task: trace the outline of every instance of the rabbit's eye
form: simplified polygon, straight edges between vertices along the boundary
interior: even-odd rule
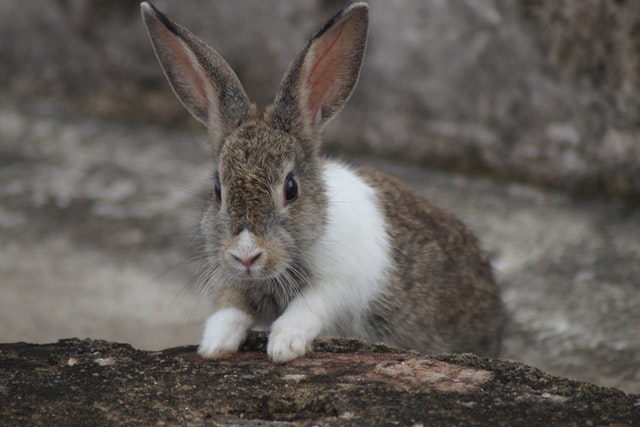
[[[219,202],[221,202],[221,185],[219,180],[216,180],[214,187],[215,197],[216,195],[216,200]]]
[[[284,189],[284,193],[286,204],[296,200],[298,197],[298,185],[291,172],[287,177],[285,183]]]

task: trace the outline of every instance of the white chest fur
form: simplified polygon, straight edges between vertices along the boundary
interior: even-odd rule
[[[327,314],[331,313],[332,318],[325,318],[323,333],[332,334],[346,334],[366,337],[366,331],[362,323],[363,317],[371,302],[379,296],[383,290],[383,282],[391,264],[389,239],[384,218],[380,210],[375,190],[349,168],[337,162],[325,163],[324,178],[327,185],[328,215],[327,227],[323,236],[312,249],[310,259],[314,276],[313,291],[323,296],[320,305],[326,305]]]

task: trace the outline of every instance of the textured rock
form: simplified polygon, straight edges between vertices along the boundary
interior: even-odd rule
[[[379,345],[344,339],[317,339],[314,353],[284,365],[275,365],[265,356],[265,335],[252,334],[241,352],[226,360],[214,361],[201,359],[195,352],[195,347],[180,347],[157,352],[138,351],[128,345],[92,340],[62,340],[56,344],[38,345],[21,343],[0,345],[0,424],[59,425],[237,425],[243,426],[336,425],[603,425],[632,426],[640,417],[640,395],[627,395],[620,391],[554,377],[520,363],[484,359],[471,355],[453,355],[429,358]]]
[[[640,125],[637,119],[640,103],[640,3],[632,1],[573,0],[525,2],[486,0],[455,2],[412,0],[401,4],[372,0],[372,25],[368,55],[360,85],[350,105],[327,131],[330,146],[342,152],[367,152],[415,162],[533,182],[591,194],[611,194],[637,201],[640,195]],[[65,105],[99,113],[166,121],[185,120],[187,116],[167,86],[155,60],[139,18],[138,0],[102,1],[18,2],[2,0],[0,4],[0,89],[17,97],[46,97]],[[159,0],[156,4],[217,48],[238,72],[250,95],[262,105],[270,101],[284,69],[305,38],[345,2],[333,0],[267,3],[258,0],[230,1],[193,1],[183,5]]]

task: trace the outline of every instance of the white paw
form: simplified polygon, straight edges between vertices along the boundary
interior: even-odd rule
[[[235,308],[227,308],[219,311],[212,315],[206,322],[202,340],[198,349],[198,353],[201,357],[214,359],[226,357],[237,351],[246,338],[247,332],[253,321],[252,316],[242,310]]]
[[[294,318],[288,319],[282,317],[273,324],[272,331],[269,337],[267,349],[267,353],[274,362],[279,363],[283,363],[294,359],[304,355],[311,349],[312,343],[319,333],[319,326],[311,314],[307,313],[305,320],[299,320]]]
[[[299,333],[275,332],[270,334],[267,349],[267,353],[274,362],[279,363],[283,363],[294,359],[304,355],[309,350],[310,350],[313,338]]]

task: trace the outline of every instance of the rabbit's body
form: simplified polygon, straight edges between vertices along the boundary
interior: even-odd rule
[[[280,86],[274,104],[261,114],[249,102],[244,90],[226,62],[211,48],[148,4],[142,4],[143,16],[158,58],[173,88],[188,110],[211,129],[215,162],[213,188],[200,224],[205,243],[205,282],[214,303],[214,314],[208,319],[199,351],[204,357],[220,357],[238,350],[250,328],[270,329],[268,352],[275,361],[286,361],[304,354],[318,335],[357,336],[431,354],[468,351],[495,356],[500,348],[503,317],[502,303],[487,260],[474,236],[452,215],[428,202],[400,181],[370,168],[355,169],[319,157],[320,129],[344,106],[357,81],[366,43],[368,7],[361,3],[347,7],[326,24],[294,59]]]
[[[500,350],[503,317],[500,293],[494,281],[488,258],[482,251],[477,240],[461,222],[448,212],[434,205],[398,180],[374,169],[367,168],[360,171],[365,180],[375,188],[386,223],[394,225],[387,227],[391,249],[391,266],[382,299],[376,301],[370,318],[378,334],[377,338],[401,347],[415,349],[428,354],[447,352],[474,352],[479,354],[495,356]]]

